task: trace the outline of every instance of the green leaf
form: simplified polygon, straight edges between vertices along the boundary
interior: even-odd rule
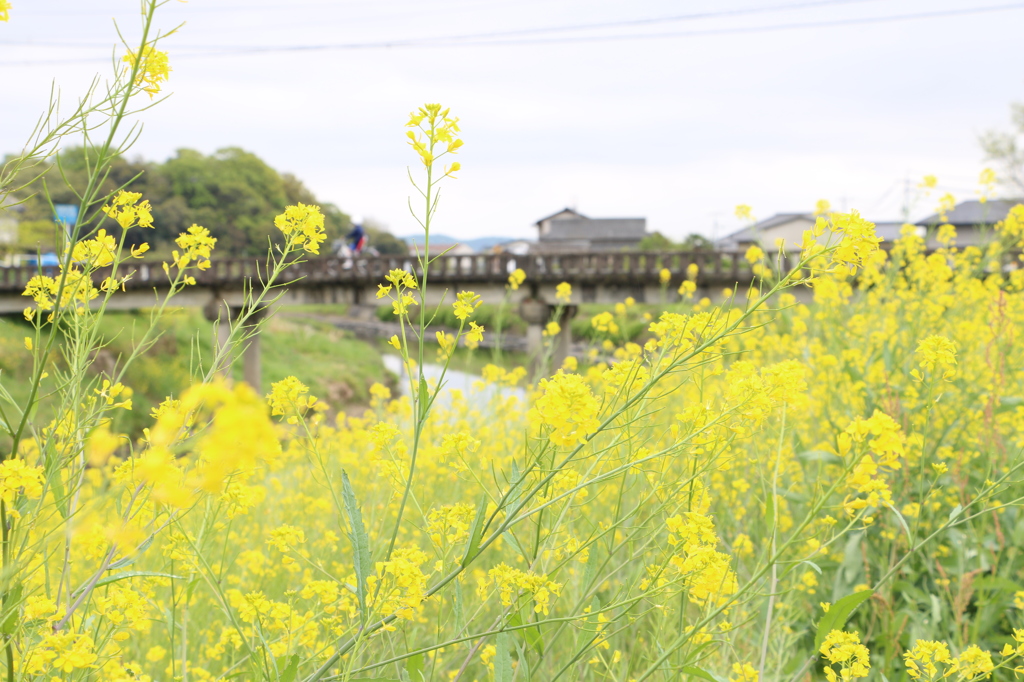
[[[798,459],[808,462],[814,462],[837,463],[843,461],[840,457],[834,453],[823,450],[806,450],[796,455]]]
[[[1000,413],[1013,410],[1017,407],[1024,404],[1024,398],[1017,396],[1007,396],[999,398],[999,404],[996,409],[996,413]]]
[[[105,577],[100,579],[96,582],[95,587],[99,587],[113,583],[124,579],[128,579],[138,577],[155,577],[166,578],[174,580],[183,580],[184,576],[179,576],[167,573],[143,571],[127,571]]]
[[[53,490],[53,497],[62,519],[67,520],[70,510],[70,499],[65,493],[64,483],[61,474],[58,470],[54,475],[49,478],[49,482]]]
[[[948,519],[951,524],[961,513],[962,513],[963,509],[962,505],[958,504],[950,511]]]
[[[343,499],[351,530],[349,534],[354,553],[354,570],[357,581],[357,596],[362,620],[365,620],[366,602],[366,587],[367,579],[372,570],[368,536],[365,529],[359,507],[347,473],[343,470],[342,475]]]
[[[862,603],[873,595],[873,590],[868,589],[845,596],[832,605],[828,613],[824,614],[818,625],[815,641],[814,650],[818,652],[826,636],[833,630],[842,630],[853,611]]]
[[[496,654],[494,660],[494,678],[495,682],[512,682],[513,673],[509,642],[509,637],[508,633],[502,632],[497,635],[496,642]]]
[[[820,567],[816,563],[809,560],[803,560],[798,563],[801,564],[806,564],[810,566],[818,575],[822,575],[822,571]]]
[[[976,590],[1004,591],[1011,592],[1024,591],[1021,585],[1012,580],[1005,577],[987,575],[975,579],[971,585]]]
[[[482,495],[478,503],[477,511],[470,528],[469,539],[464,557],[461,564],[464,568],[475,559],[479,552],[479,546],[482,539],[484,518],[487,506],[487,497]]]
[[[842,569],[841,573],[847,587],[864,582],[863,577],[864,568],[860,548],[864,535],[864,531],[854,531],[849,533],[844,548]]]
[[[424,419],[429,408],[429,388],[425,379],[421,376],[419,381],[418,402],[419,416],[420,420]]]
[[[466,626],[463,602],[464,598],[462,592],[462,588],[461,581],[455,579],[454,584],[454,609],[456,636],[460,636],[465,630]]]
[[[529,666],[529,662],[526,650],[522,644],[517,643],[516,652],[517,650],[518,657],[516,669],[518,677],[522,680],[529,682],[533,680],[532,674]]]
[[[425,679],[423,674],[424,666],[424,654],[422,653],[409,657],[406,661],[406,670],[408,674],[410,682],[421,682]]]
[[[775,526],[775,494],[769,493],[766,499],[765,508],[766,527],[773,530]]]
[[[894,506],[890,505],[885,505],[894,513],[905,532],[909,542],[912,547],[913,541],[911,531],[906,521],[903,516]]]
[[[524,481],[520,480],[522,476],[516,461],[513,459],[511,463],[511,475],[510,477],[512,482],[511,487],[507,496],[507,500],[506,507],[510,509],[514,509],[519,500],[522,490]]]
[[[280,682],[294,682],[297,676],[300,659],[299,655],[292,655],[288,660],[287,666],[282,671],[279,678]]]
[[[11,610],[0,624],[0,632],[4,635],[11,635],[16,631],[18,624],[18,609],[24,589],[23,584],[19,582],[14,585],[8,592],[4,602]]]
[[[108,570],[113,570],[133,564],[153,543],[158,533],[153,533],[147,537],[144,541],[137,546],[134,552],[123,558],[112,563],[108,566]]]
[[[350,678],[348,682],[400,682],[400,680],[396,680],[393,678]]]
[[[200,585],[201,578],[197,575],[188,582],[186,586],[186,598],[191,600],[196,588]]]
[[[543,656],[543,639],[538,625],[517,630],[522,633],[527,644],[539,654]],[[513,614],[509,620],[509,625],[516,627],[520,627],[526,624],[520,612],[518,611]]]
[[[932,594],[929,597],[931,605],[931,617],[933,623],[939,623],[943,622],[942,616],[943,614],[942,602],[936,595]]]
[[[685,675],[691,677],[696,677],[707,681],[708,682],[720,682],[719,679],[709,672],[701,668],[694,666],[683,666],[681,672]]]

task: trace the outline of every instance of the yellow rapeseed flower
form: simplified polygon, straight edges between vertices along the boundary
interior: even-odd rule
[[[457,136],[459,132],[458,118],[449,116],[450,109],[443,109],[441,104],[426,104],[410,114],[406,127],[420,129],[421,135],[411,130],[406,133],[410,144],[419,156],[425,168],[430,168],[437,157],[450,153],[456,153],[464,143]],[[456,163],[445,170],[445,175],[450,175],[461,168],[460,164]]]
[[[289,247],[300,247],[309,253],[319,254],[319,246],[326,238],[324,227],[324,216],[318,206],[300,203],[286,207],[284,212],[275,218],[275,225],[287,238]]]
[[[733,675],[729,677],[729,682],[759,682],[759,674],[757,669],[749,663],[737,663],[732,664]]]
[[[541,379],[539,386],[541,393],[530,412],[532,420],[551,429],[550,438],[553,443],[568,447],[578,443],[586,443],[587,436],[598,428],[600,424],[597,417],[600,406],[585,378],[579,375],[560,371],[549,379]]]
[[[867,647],[860,643],[860,636],[856,633],[850,633],[839,630],[832,630],[826,637],[819,650],[826,661],[824,671],[828,682],[849,682],[849,680],[867,677],[870,669],[870,653]],[[833,664],[839,664],[841,672],[837,674],[833,668]]]
[[[472,321],[469,323],[470,329],[465,334],[465,338],[466,346],[471,349],[477,348],[482,341],[485,330],[485,328]]]
[[[28,499],[39,499],[42,494],[43,478],[43,470],[41,466],[34,467],[27,465],[21,458],[17,457],[0,462],[0,498],[9,506],[13,504],[16,496],[21,495]]]
[[[153,218],[149,200],[142,200],[142,193],[119,190],[111,199],[109,204],[103,206],[102,211],[109,217],[115,220],[122,229],[128,229],[134,226],[153,228]]]
[[[937,641],[917,640],[913,648],[904,653],[904,662],[909,676],[915,679],[919,679],[923,676],[925,680],[933,680],[941,671],[943,679],[948,669],[955,664],[946,643]]]
[[[308,410],[315,408],[317,402],[317,398],[308,394],[309,388],[293,376],[288,376],[280,381],[272,383],[272,392],[266,396],[273,416],[284,416],[289,424],[296,424]]]
[[[132,51],[122,57],[122,61],[128,64],[130,69],[137,69],[134,81],[134,85],[142,87],[143,91],[147,92],[151,98],[160,92],[162,83],[169,79],[170,68],[167,53],[156,49],[151,46],[146,46],[142,52],[142,58],[140,64],[138,54]]]
[[[567,282],[561,282],[556,287],[556,299],[559,303],[566,304],[570,303],[572,295],[572,286]]]
[[[465,321],[475,310],[481,304],[482,300],[478,295],[471,291],[463,291],[458,294],[456,300],[453,304],[454,313],[455,317],[461,321]]]
[[[955,373],[957,349],[955,343],[947,337],[939,335],[932,335],[919,342],[916,352],[920,366],[928,372],[932,372],[938,367],[939,371],[943,373],[943,378],[950,379]]]
[[[184,233],[180,233],[174,242],[182,251],[171,251],[175,266],[182,270],[195,262],[200,271],[210,268],[210,258],[218,238],[213,238],[205,227],[194,224]]]
[[[80,241],[73,246],[72,253],[72,261],[88,268],[105,267],[113,263],[117,249],[117,243],[113,236],[108,234],[105,229],[100,229],[93,238]]]
[[[516,268],[508,277],[508,285],[511,290],[517,290],[526,279],[526,272],[520,268]]]

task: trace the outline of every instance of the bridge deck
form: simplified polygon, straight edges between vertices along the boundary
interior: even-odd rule
[[[675,284],[683,280],[691,263],[699,267],[698,282],[703,285],[729,284],[737,282],[749,282],[752,276],[750,265],[740,251],[681,251],[527,255],[495,254],[441,256],[432,261],[429,274],[430,282],[443,283],[449,282],[503,284],[512,271],[520,267],[526,274],[527,282],[547,284],[569,281],[574,284],[641,284],[657,282],[661,269],[668,269]],[[384,276],[394,268],[422,274],[415,257],[382,256],[367,258],[345,259],[333,257],[314,258],[285,270],[284,281],[300,280],[294,283],[299,286],[334,285],[370,286],[384,282]],[[209,270],[192,272],[198,284],[208,286],[239,286],[246,280],[266,273],[263,261],[253,258],[214,259]],[[20,266],[0,269],[0,293],[21,293],[31,278],[39,274],[55,277],[60,273],[57,267]],[[124,264],[125,272],[135,272],[125,285],[130,289],[148,289],[168,283],[160,261],[132,261]],[[97,282],[109,275],[109,269],[99,269],[96,274]]]

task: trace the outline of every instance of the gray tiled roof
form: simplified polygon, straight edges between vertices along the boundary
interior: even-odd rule
[[[805,219],[809,221],[815,221],[814,213],[784,213],[770,217],[750,226],[741,229],[716,241],[721,246],[727,248],[735,248],[739,245],[757,242],[764,230],[799,219]],[[875,223],[876,234],[881,237],[887,242],[892,242],[899,238],[904,222],[883,221]]]
[[[755,242],[763,231],[779,225],[787,223],[793,220],[802,218],[812,221],[815,219],[814,215],[809,213],[781,213],[762,220],[752,225],[740,229],[717,240],[718,242],[733,243],[738,243]]]
[[[953,210],[948,213],[946,222],[956,226],[991,225],[1003,219],[1012,207],[1023,202],[1023,199],[1001,199],[999,200],[990,200],[985,203],[975,200],[971,200],[958,203]],[[943,222],[938,214],[933,214],[915,224],[925,226],[934,225]]]
[[[602,219],[571,218],[551,220],[550,225],[550,232],[539,235],[540,241],[549,241],[571,239],[586,239],[590,240],[642,238],[646,233],[646,220],[642,218],[616,218]]]
[[[876,235],[883,238],[884,242],[891,242],[895,241],[901,237],[901,231],[905,223],[898,221],[885,221],[875,223],[875,231]]]
[[[545,221],[550,220],[565,213],[569,213],[576,216],[580,218],[587,218],[583,215],[577,211],[571,208],[567,207],[555,213],[540,219],[533,224],[539,226]]]

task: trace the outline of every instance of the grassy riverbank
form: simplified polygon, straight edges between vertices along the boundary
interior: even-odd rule
[[[358,339],[325,323],[276,317],[268,320],[261,337],[262,392],[268,392],[272,383],[290,375],[297,377],[335,411],[369,403],[369,385],[375,382],[390,383],[395,379],[385,368],[376,344]],[[159,323],[160,335],[153,348],[132,363],[122,382],[133,389],[133,411],[120,414],[118,427],[130,433],[138,432],[152,421],[148,412],[167,396],[177,396],[193,382],[193,377],[205,371],[211,360],[215,334],[213,326],[198,310],[180,309],[168,313]],[[148,325],[148,313],[106,313],[101,328],[107,343],[95,356],[93,367],[96,372],[111,372],[129,353]],[[27,362],[30,356],[25,347],[25,337],[31,334],[31,327],[18,318],[0,319],[0,371],[8,380],[5,384],[12,387],[28,386],[31,367]],[[232,366],[233,379],[242,380],[241,359]]]

